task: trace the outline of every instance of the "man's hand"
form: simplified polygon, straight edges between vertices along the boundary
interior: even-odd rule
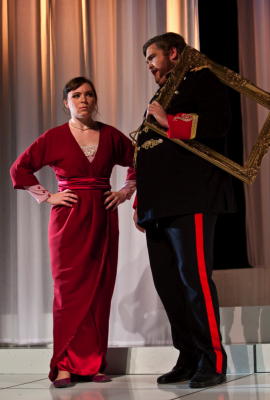
[[[145,231],[145,229],[144,229],[140,226],[137,224],[138,219],[137,210],[136,208],[133,215],[133,219],[136,227],[140,232],[144,233]]]
[[[52,194],[51,193],[46,202],[52,205],[63,205],[68,207],[72,207],[72,203],[73,204],[77,203],[78,199],[78,196],[70,190],[68,189],[66,189],[66,190]]]
[[[148,105],[147,110],[147,116],[150,115],[152,115],[157,121],[161,126],[167,129],[169,127],[166,113],[162,106],[156,101],[154,101]]]

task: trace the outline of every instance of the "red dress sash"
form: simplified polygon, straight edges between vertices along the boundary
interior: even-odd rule
[[[95,177],[80,177],[78,178],[72,178],[60,180],[58,180],[58,187],[59,191],[63,191],[67,189],[79,189],[98,190],[102,189],[107,190],[105,189],[110,190],[111,186],[110,185],[109,178]]]

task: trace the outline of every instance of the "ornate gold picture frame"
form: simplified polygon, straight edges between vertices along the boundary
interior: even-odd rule
[[[156,99],[163,107],[166,110],[175,92],[188,70],[193,69],[208,68],[226,85],[246,96],[250,97],[257,103],[270,110],[270,94],[235,72],[214,62],[204,55],[190,46],[186,46],[182,54],[180,60],[176,65],[165,85],[161,88],[159,96]],[[257,141],[253,146],[249,155],[243,165],[241,165],[195,140],[185,141],[178,139],[170,139],[179,145],[205,159],[239,179],[250,184],[255,180],[261,165],[262,159],[270,146],[270,113],[269,113],[258,135]],[[168,138],[165,130],[156,125],[145,120],[137,132],[143,130],[147,131],[150,128],[164,137]]]

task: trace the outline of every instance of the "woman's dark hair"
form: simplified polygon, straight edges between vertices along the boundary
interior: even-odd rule
[[[143,46],[143,52],[144,56],[146,56],[146,52],[148,47],[153,44],[155,44],[158,48],[163,49],[165,53],[169,51],[173,47],[177,49],[177,50],[180,55],[186,45],[186,43],[184,39],[181,35],[171,32],[167,32],[167,33],[160,35],[154,37],[148,40]]]
[[[93,91],[96,103],[97,103],[97,94],[94,86],[91,80],[88,79],[82,76],[78,76],[80,77],[76,77],[67,82],[63,90],[63,100],[66,100],[69,92],[73,90],[75,90],[83,84],[86,83],[88,83],[91,87]]]

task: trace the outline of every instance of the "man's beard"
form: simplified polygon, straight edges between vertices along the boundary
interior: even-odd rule
[[[175,65],[176,64],[170,61],[167,66],[166,72],[163,73],[161,77],[159,74],[159,70],[158,73],[158,75],[155,75],[155,80],[158,85],[161,86],[165,83],[170,73],[174,67]]]

